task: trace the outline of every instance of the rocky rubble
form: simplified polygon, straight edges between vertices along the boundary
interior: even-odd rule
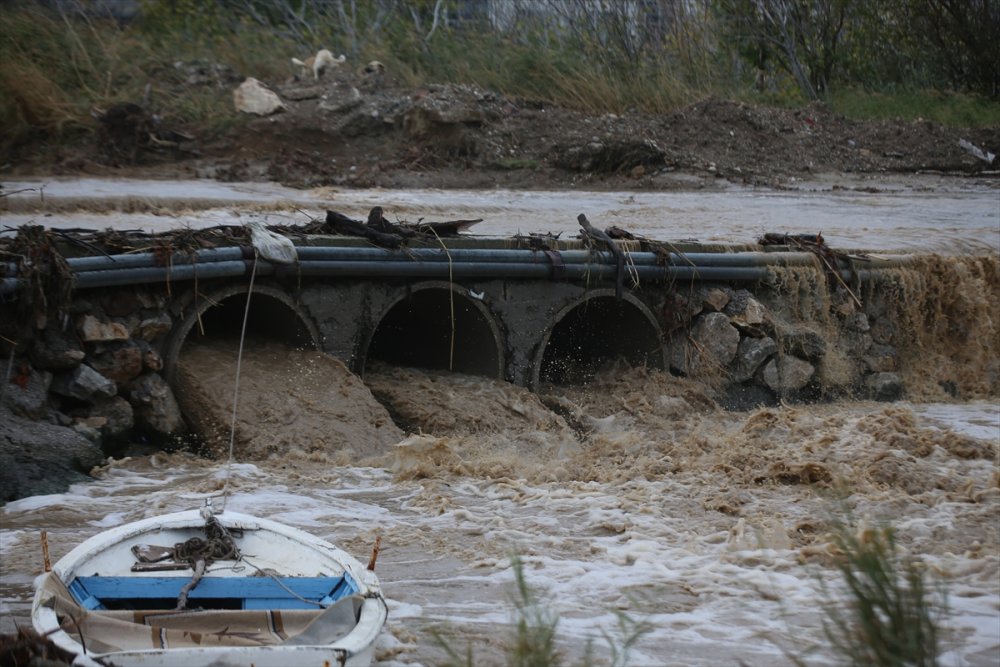
[[[122,455],[139,439],[158,447],[171,448],[187,429],[174,395],[159,372],[164,366],[157,349],[173,322],[166,311],[166,299],[135,290],[122,290],[73,302],[64,323],[42,317],[36,322],[43,326],[27,343],[22,343],[25,352],[9,358],[9,379],[0,395],[3,429],[0,435],[0,456],[17,467],[3,466],[4,471],[19,471],[0,478],[0,500],[5,501],[32,493],[53,492],[81,479],[107,455]]]
[[[837,318],[823,332],[816,329],[816,324],[790,323],[784,320],[779,308],[771,308],[759,299],[768,298],[766,292],[755,296],[745,289],[736,289],[723,285],[704,285],[694,289],[684,299],[690,324],[675,331],[670,342],[670,367],[674,373],[704,380],[718,387],[722,404],[729,409],[748,409],[784,401],[807,401],[826,395],[853,395],[888,401],[899,399],[903,391],[902,378],[895,365],[896,348],[889,344],[875,344],[871,336],[857,337],[858,330],[869,331],[869,316],[856,310],[849,294],[844,289],[835,293]],[[876,325],[883,331],[892,325],[878,316]]]

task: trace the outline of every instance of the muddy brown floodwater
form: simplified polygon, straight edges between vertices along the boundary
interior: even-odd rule
[[[1000,663],[1000,408],[990,392],[960,401],[927,391],[928,402],[879,403],[847,401],[730,412],[719,409],[708,386],[660,372],[611,366],[585,387],[543,386],[535,394],[502,381],[371,363],[363,380],[321,353],[250,340],[243,355],[234,463],[171,452],[107,462],[90,481],[64,493],[10,502],[2,510],[0,597],[3,631],[28,620],[32,580],[42,569],[38,532],[47,529],[53,559],[108,526],[198,505],[230,483],[226,507],[275,519],[327,538],[364,560],[380,535],[379,571],[390,606],[389,624],[378,642],[378,666],[441,665],[447,657],[442,641],[462,655],[470,645],[475,665],[504,665],[513,634],[514,556],[522,560],[527,581],[559,619],[557,639],[565,664],[611,664],[613,651],[639,626],[645,630],[628,651],[630,665],[840,665],[822,631],[824,602],[844,596],[831,556],[831,529],[841,519],[858,528],[893,526],[903,555],[916,559],[947,596],[941,664],[987,667]],[[790,194],[715,194],[699,206],[752,211],[776,196],[787,209],[783,231],[798,232],[819,214],[847,208],[879,230],[869,235],[847,224],[835,232],[853,245],[882,247],[884,227],[904,229],[891,242],[919,243],[933,207],[941,205],[956,233],[940,233],[941,250],[994,254],[999,213],[990,203],[994,190],[934,197],[803,195],[797,213]],[[205,424],[216,422],[216,449],[227,436],[225,410],[233,393],[237,340],[184,348],[185,387],[203,403]],[[413,193],[341,193],[335,203],[360,212],[370,200],[409,201]],[[610,202],[607,194],[587,193],[554,205],[553,218],[573,220],[581,202]],[[482,209],[509,207],[514,194],[480,194]],[[657,229],[651,212],[640,233],[669,240],[677,234]],[[970,352],[953,362],[967,365],[995,363]],[[90,211],[87,215],[127,224],[126,214]],[[454,217],[465,217],[476,208],[470,199]],[[981,303],[981,317],[990,317],[996,306]]]

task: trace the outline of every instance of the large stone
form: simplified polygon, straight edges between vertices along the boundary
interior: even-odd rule
[[[42,419],[47,413],[49,408],[48,403],[48,394],[52,381],[53,376],[50,372],[35,369],[25,364],[21,366],[11,379],[2,389],[2,403],[16,413],[31,419]]]
[[[864,363],[871,372],[895,372],[898,368],[896,348],[887,345],[875,344],[870,346],[863,358]]]
[[[154,349],[149,348],[144,350],[142,354],[143,364],[143,368],[150,371],[159,372],[163,367],[163,361],[161,355]]]
[[[172,321],[168,313],[161,313],[154,317],[143,319],[137,326],[133,334],[137,338],[150,342],[167,333],[170,329],[172,325]]]
[[[790,355],[784,355],[771,360],[765,366],[761,375],[763,382],[771,389],[781,396],[803,389],[809,382],[815,374],[815,368],[809,362]]]
[[[867,332],[871,329],[867,316],[863,313],[858,313],[856,312],[844,318],[844,327],[849,330],[860,332]]]
[[[32,364],[37,368],[55,371],[69,370],[82,362],[86,357],[74,334],[67,335],[57,331],[52,327],[48,327],[39,333],[33,342],[31,349]]]
[[[72,429],[27,419],[15,415],[4,406],[0,406],[0,502],[6,502],[29,496],[64,492],[71,484],[91,480],[87,473],[104,459],[101,449]]]
[[[790,355],[801,357],[812,362],[816,362],[823,358],[826,352],[826,341],[818,332],[810,328],[802,326],[797,326],[781,331],[781,340],[784,351]]]
[[[474,91],[460,87],[444,86],[433,88],[425,93],[415,95],[412,106],[404,116],[404,129],[408,135],[418,138],[433,135],[433,127],[444,125],[480,125],[487,120],[487,114],[480,108],[478,96]]]
[[[688,340],[687,333],[682,330],[673,334],[669,343],[669,351],[670,365],[671,369],[685,375],[690,373],[692,368],[693,362],[692,356],[693,350]]]
[[[836,346],[849,356],[853,358],[859,358],[866,354],[871,347],[873,342],[872,336],[867,332],[848,330],[843,333],[838,340]]]
[[[731,323],[741,328],[748,329],[755,329],[764,324],[767,318],[767,310],[765,306],[752,297],[747,297],[744,308],[740,311],[731,315]]]
[[[122,341],[129,339],[128,329],[122,323],[103,321],[93,315],[85,314],[77,319],[77,330],[82,340],[89,343],[99,342]]]
[[[898,373],[888,372],[880,372],[871,374],[865,378],[865,387],[870,398],[880,401],[893,401],[902,397],[903,389],[902,377]]]
[[[82,364],[69,372],[56,376],[51,385],[51,392],[84,401],[93,402],[102,398],[109,398],[118,392],[114,382],[86,364]]]
[[[135,411],[136,426],[158,441],[167,441],[187,432],[187,428],[175,397],[165,380],[156,373],[147,372],[137,378],[130,384],[128,398]]]
[[[746,337],[741,340],[738,346],[736,362],[732,375],[733,380],[737,382],[743,382],[752,378],[765,361],[777,353],[778,349],[776,342],[771,337],[755,338]]]
[[[880,317],[876,319],[871,327],[870,333],[874,342],[879,344],[890,345],[894,344],[896,339],[897,329],[894,323],[886,317]]]
[[[342,86],[337,85],[332,92],[324,95],[317,106],[321,110],[332,113],[344,112],[352,109],[358,106],[362,103],[362,96],[359,90],[355,87],[346,85]]]
[[[93,355],[89,365],[121,387],[139,375],[143,369],[143,358],[141,348],[133,341],[129,341],[123,344],[112,345],[99,354]]]
[[[740,338],[739,332],[731,326],[729,318],[721,313],[708,313],[699,319],[694,329],[693,338],[698,343],[703,360],[722,366],[728,365],[735,357]]]
[[[745,411],[767,406],[773,406],[778,404],[778,399],[774,392],[766,387],[756,384],[733,384],[727,386],[722,394],[718,399],[719,404],[726,410],[735,411]]]
[[[710,312],[699,317],[691,332],[691,344],[683,336],[677,336],[672,346],[672,366],[683,373],[691,375],[717,368],[726,368],[735,356],[740,338],[739,332],[730,325],[728,316],[718,312]]]
[[[104,442],[112,442],[126,438],[130,435],[134,425],[134,411],[130,403],[119,395],[109,399],[97,402],[89,409],[86,419],[91,420],[90,425],[99,431]]]
[[[276,94],[255,78],[249,77],[233,92],[234,105],[238,112],[264,116],[285,110],[286,106]]]
[[[724,308],[723,312],[730,317],[741,313],[745,310],[750,294],[748,290],[745,289],[729,290],[729,298]]]
[[[165,309],[167,305],[167,301],[164,296],[158,293],[154,294],[143,290],[135,292],[138,303],[142,308],[157,311],[161,311]]]
[[[701,295],[704,307],[707,311],[721,312],[730,301],[730,296],[725,290],[718,288],[711,288],[702,290]]]

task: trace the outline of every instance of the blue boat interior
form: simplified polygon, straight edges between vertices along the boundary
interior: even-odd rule
[[[342,598],[358,592],[360,588],[349,574],[338,577],[204,577],[188,594],[188,607],[192,609],[268,609],[310,609],[325,608]],[[175,608],[183,586],[189,583],[190,577],[81,576],[74,579],[68,587],[79,604],[87,610],[171,610]]]

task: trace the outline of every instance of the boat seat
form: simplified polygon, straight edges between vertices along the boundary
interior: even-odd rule
[[[349,575],[336,577],[205,577],[188,594],[188,605],[192,608],[231,610],[278,609],[282,610],[315,609],[326,606],[359,590]],[[122,576],[83,576],[74,579],[69,588],[76,600],[87,610],[143,609],[152,610],[173,609],[183,587],[191,581],[190,576],[150,577]]]

